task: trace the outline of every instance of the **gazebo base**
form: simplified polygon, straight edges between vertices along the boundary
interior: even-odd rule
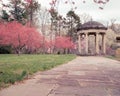
[[[80,53],[76,55],[81,56],[102,56],[107,55],[103,53],[101,54],[80,54]]]

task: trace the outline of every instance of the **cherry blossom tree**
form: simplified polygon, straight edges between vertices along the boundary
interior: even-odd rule
[[[61,50],[62,48],[64,51],[64,53],[69,53],[67,51],[71,49],[75,49],[73,48],[75,47],[73,42],[71,41],[70,37],[57,36],[55,40],[55,46],[56,48]]]
[[[0,32],[0,44],[3,45],[8,45],[12,46],[12,47],[17,54],[21,53],[24,50],[22,49],[26,49],[28,53],[38,50],[41,46],[41,41],[43,37],[41,36],[39,32],[37,32],[35,28],[27,27],[29,26],[24,26],[21,24],[15,21],[14,22],[10,22],[5,24],[0,24],[1,29]]]

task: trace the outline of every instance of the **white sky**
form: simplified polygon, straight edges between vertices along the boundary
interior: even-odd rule
[[[110,0],[110,2],[108,2],[105,6],[103,10],[100,10],[98,5],[93,2],[93,0],[86,0],[86,3],[85,4],[81,2],[84,0],[72,0],[76,2],[76,4],[77,8],[75,12],[79,15],[80,14],[86,13],[90,15],[91,17],[92,15],[93,20],[100,21],[100,22],[104,22],[104,24],[108,22],[109,21],[110,23],[110,20],[114,18],[115,20],[116,18],[116,23],[120,23],[120,0]],[[60,2],[58,7],[60,14],[64,15],[65,17],[66,11],[67,13],[70,9],[71,8],[69,4],[66,4],[62,3],[66,1],[65,0],[61,0],[61,2]],[[50,8],[49,3],[51,0],[39,0],[39,2],[40,2],[42,6],[49,8],[49,6]]]
[[[110,2],[108,2],[105,6],[103,10],[100,10],[98,5],[93,2],[93,0],[86,0],[86,1],[85,5],[82,1],[84,0],[72,0],[76,2],[75,5],[76,3],[77,9],[74,11],[79,15],[85,13],[90,14],[88,15],[92,16],[93,20],[95,20],[101,22],[105,24],[107,24],[108,21],[109,23],[111,19],[116,19],[116,23],[120,23],[120,0],[110,0]],[[65,16],[67,12],[71,9],[70,4],[67,4],[63,3],[67,0],[60,0],[59,6],[58,7],[59,13]],[[48,10],[50,7],[49,2],[53,0],[38,0],[41,4],[42,6],[47,8]],[[4,0],[2,1],[6,1],[8,0]]]

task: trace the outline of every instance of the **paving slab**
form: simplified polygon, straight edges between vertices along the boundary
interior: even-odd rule
[[[120,62],[118,61],[107,58],[94,56],[91,56],[87,57],[78,57],[75,59],[65,64],[59,66],[50,70],[42,72],[38,72],[36,75],[29,79],[24,81],[23,83],[13,85],[0,91],[0,96],[120,96]]]

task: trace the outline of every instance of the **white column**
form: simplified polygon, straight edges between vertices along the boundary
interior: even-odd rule
[[[99,35],[100,34],[96,33],[96,36],[95,39],[96,37],[95,42],[96,54],[99,54]]]
[[[106,54],[106,34],[103,34],[102,37],[102,44],[103,50],[103,54]]]
[[[87,55],[88,53],[88,33],[86,33],[85,36],[85,40],[86,44],[85,49],[86,47],[85,51]]]
[[[78,41],[78,48],[80,54],[81,52],[81,34],[79,34]]]

